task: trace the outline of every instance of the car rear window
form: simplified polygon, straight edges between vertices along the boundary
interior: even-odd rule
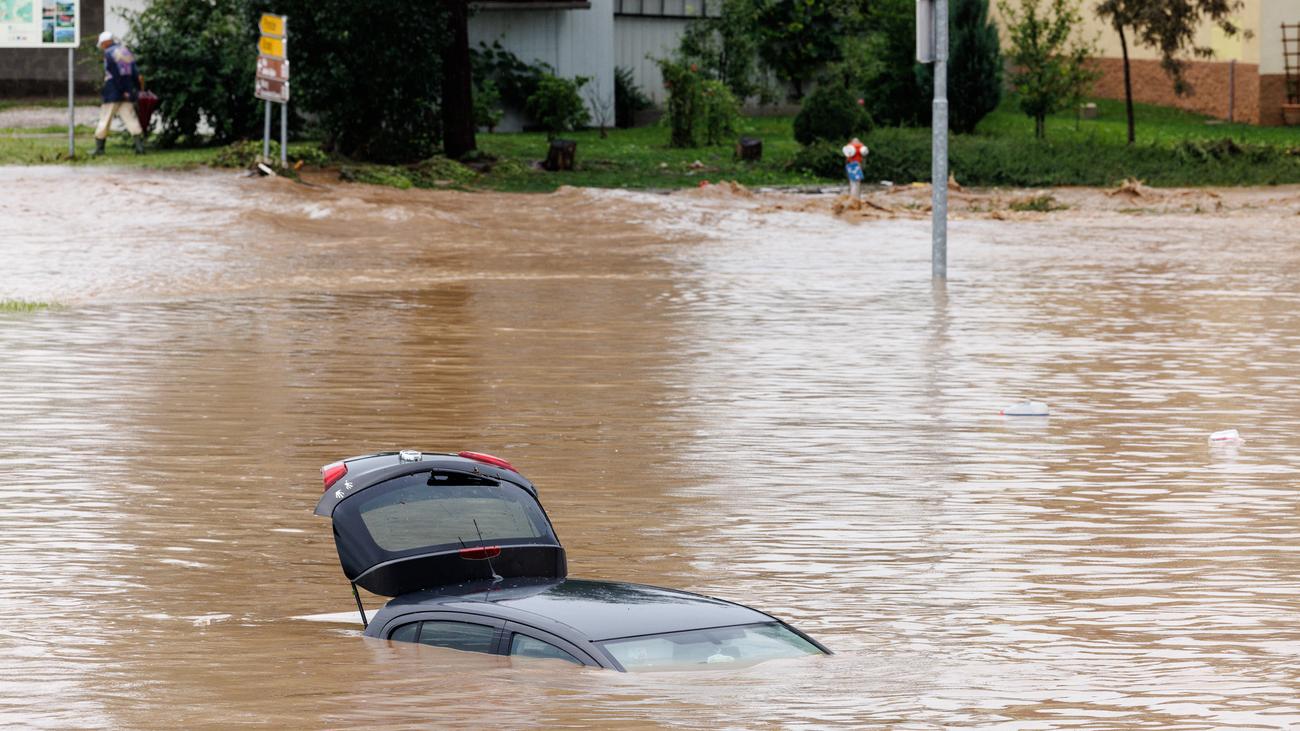
[[[480,545],[480,540],[491,541],[549,540],[550,532],[535,500],[520,487],[461,475],[433,473],[425,479],[409,479],[362,502],[358,511],[363,524],[377,545],[385,551],[398,552],[424,547],[448,545]]]
[[[752,663],[771,659],[795,657],[823,653],[821,649],[780,623],[764,623],[687,631],[607,641],[602,644],[626,670],[633,671],[697,665]]]

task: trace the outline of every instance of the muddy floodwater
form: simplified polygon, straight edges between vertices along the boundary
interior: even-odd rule
[[[814,198],[795,204],[725,190],[667,195],[574,191],[528,196],[303,185],[222,174],[0,167],[0,297],[58,303],[50,310],[0,315],[0,725],[33,728],[827,728],[1287,728],[1300,722],[1300,202],[1245,202],[1231,210],[1143,210],[1140,203],[997,220],[976,217],[953,222],[947,288],[930,285],[928,223],[922,216],[848,221]],[[485,451],[508,458],[534,481],[568,551],[570,575],[661,584],[744,602],[794,622],[838,654],[744,668],[626,675],[362,639],[358,625],[298,619],[352,608],[327,521],[313,516],[321,465],[345,456],[397,448]],[[1005,418],[998,410],[1027,396],[1050,403],[1050,418]],[[1208,434],[1236,427],[1243,444],[1211,448]]]

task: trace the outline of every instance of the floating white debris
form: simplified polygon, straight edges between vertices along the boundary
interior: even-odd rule
[[[1212,444],[1235,444],[1243,441],[1237,429],[1229,429],[1215,432],[1210,435],[1208,441]]]
[[[1003,409],[1000,413],[1006,416],[1049,416],[1049,409],[1046,403],[1030,400],[1026,400]]]

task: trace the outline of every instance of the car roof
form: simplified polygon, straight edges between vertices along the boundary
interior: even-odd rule
[[[672,589],[631,583],[575,579],[550,580],[510,579],[498,583],[476,582],[411,593],[396,598],[377,614],[372,625],[377,631],[403,615],[421,612],[442,611],[483,614],[548,630],[547,621],[562,624],[595,641],[735,625],[774,622],[774,618],[756,610],[726,601]]]

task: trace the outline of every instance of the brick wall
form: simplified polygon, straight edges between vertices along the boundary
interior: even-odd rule
[[[1228,61],[1194,61],[1187,64],[1184,76],[1194,90],[1189,95],[1179,96],[1174,93],[1172,82],[1156,60],[1134,60],[1130,62],[1134,101],[1180,108],[1224,119],[1229,117],[1231,69]],[[1234,121],[1256,124],[1281,124],[1280,108],[1261,110],[1261,78],[1256,64],[1237,63],[1235,71],[1235,103],[1232,103]],[[1122,100],[1124,96],[1123,61],[1117,58],[1102,58],[1094,61],[1103,75],[1093,87],[1097,97]],[[1278,117],[1276,122],[1266,121],[1270,113]]]
[[[26,97],[67,96],[67,48],[52,49],[0,49],[0,98]],[[80,28],[83,38],[97,36],[104,26],[104,0],[81,0],[80,6],[83,15]],[[97,94],[102,81],[102,71],[98,66],[81,63],[82,56],[78,54],[75,74],[78,94]]]

